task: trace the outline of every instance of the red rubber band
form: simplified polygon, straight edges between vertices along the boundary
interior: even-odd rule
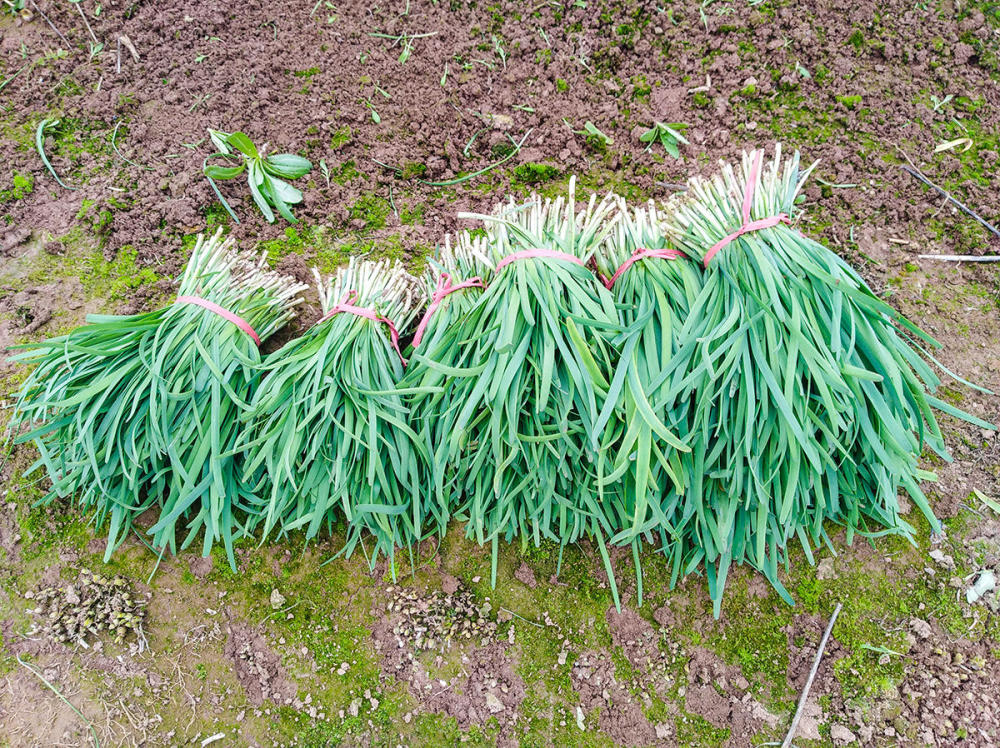
[[[450,273],[441,273],[437,280],[436,289],[430,303],[417,328],[413,340],[413,348],[418,347],[431,317],[446,297],[452,292],[473,287],[486,288],[485,284],[478,276],[452,286]]]
[[[215,303],[200,297],[192,296],[178,296],[175,303],[184,303],[196,305],[206,309],[214,313],[235,325],[252,338],[258,347],[261,345],[261,340],[251,325],[239,316]]]
[[[685,254],[677,250],[666,248],[655,249],[637,248],[629,258],[625,260],[610,278],[600,278],[605,286],[610,290],[619,277],[625,273],[630,266],[641,259],[650,258],[654,258],[671,260],[685,258]]]
[[[706,269],[710,261],[722,248],[743,235],[750,232],[773,227],[781,223],[791,223],[788,215],[783,213],[769,217],[752,221],[750,219],[751,206],[757,183],[759,169],[762,163],[763,151],[758,151],[756,159],[751,169],[745,190],[742,208],[742,225],[735,231],[712,246],[705,255],[703,262]]]
[[[393,322],[386,317],[377,313],[374,309],[356,306],[350,303],[358,298],[356,290],[350,290],[345,295],[330,311],[314,324],[320,324],[328,320],[338,313],[347,313],[385,324],[389,328],[391,343],[404,366],[407,362],[400,349],[398,331]]]
[[[573,255],[553,250],[537,248],[516,252],[503,258],[496,266],[496,271],[499,272],[502,268],[511,263],[518,260],[534,258],[544,258],[565,260],[581,266],[585,266],[585,262],[579,258]]]

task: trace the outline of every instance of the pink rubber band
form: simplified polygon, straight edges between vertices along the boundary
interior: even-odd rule
[[[750,232],[773,227],[781,223],[791,223],[788,215],[783,213],[762,219],[751,221],[750,216],[753,198],[757,183],[759,169],[762,163],[763,151],[758,151],[756,159],[751,169],[745,190],[742,208],[742,224],[738,229],[715,244],[709,249],[704,258],[703,263],[706,269],[710,261],[721,249],[736,239]]]
[[[649,258],[654,258],[670,260],[685,258],[687,256],[682,252],[667,248],[652,249],[642,248],[637,248],[629,258],[625,260],[610,278],[600,278],[605,286],[610,290],[619,277],[625,273],[632,264],[642,259]]]
[[[175,303],[184,303],[196,305],[206,309],[214,313],[235,325],[252,338],[258,347],[261,345],[261,340],[250,324],[237,315],[211,301],[199,297],[191,296],[178,296]]]
[[[496,271],[499,272],[502,268],[511,263],[518,260],[534,258],[543,258],[556,259],[568,261],[581,266],[585,266],[585,262],[576,256],[553,250],[538,248],[516,252],[503,258],[496,266]]]
[[[390,332],[391,344],[405,367],[407,361],[403,356],[399,344],[399,335],[397,329],[392,321],[386,317],[377,313],[374,309],[356,306],[350,303],[358,298],[356,290],[350,290],[345,295],[330,311],[314,324],[320,324],[328,320],[338,313],[347,313],[385,324]]]
[[[413,348],[418,347],[431,317],[446,297],[452,292],[473,287],[486,288],[485,284],[478,276],[452,286],[450,273],[441,273],[437,280],[436,289],[430,303],[417,328],[413,340]]]

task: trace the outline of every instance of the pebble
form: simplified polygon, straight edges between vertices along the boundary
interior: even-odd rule
[[[843,725],[839,724],[834,724],[830,730],[831,741],[837,746],[845,746],[857,742],[857,737],[853,732]]]
[[[498,697],[490,692],[486,692],[485,699],[486,705],[491,713],[498,713],[504,711],[505,707]]]
[[[279,590],[275,588],[272,591],[270,595],[270,604],[273,610],[277,610],[284,606],[286,602],[286,598],[281,594]]]

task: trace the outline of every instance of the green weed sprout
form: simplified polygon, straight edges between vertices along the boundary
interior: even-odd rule
[[[681,123],[673,123],[667,124],[657,121],[649,130],[640,135],[640,141],[647,144],[646,151],[650,151],[656,143],[660,143],[669,155],[676,159],[680,157],[679,144],[688,145],[689,141],[684,136],[681,131],[687,129],[688,125]]]
[[[217,151],[203,159],[203,172],[220,202],[235,222],[240,223],[238,218],[219,190],[214,180],[227,180],[234,179],[246,173],[247,181],[253,200],[269,223],[275,222],[274,210],[291,223],[297,222],[289,207],[302,202],[303,196],[301,191],[288,183],[285,179],[297,179],[307,174],[313,168],[310,161],[294,154],[280,154],[264,155],[264,149],[259,150],[243,132],[227,133],[209,129],[209,136]],[[228,161],[237,160],[238,164],[234,166],[224,166],[207,163],[214,158],[223,158]]]

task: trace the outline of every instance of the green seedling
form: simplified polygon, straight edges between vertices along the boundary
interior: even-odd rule
[[[48,133],[57,129],[61,120],[57,118],[46,118],[40,122],[36,131],[35,143],[36,149],[44,165],[60,186],[68,190],[74,190],[77,188],[68,186],[61,180],[48,158],[44,148],[44,144]]]
[[[209,129],[209,136],[217,151],[204,159],[203,172],[220,202],[235,222],[240,223],[238,218],[217,187],[215,180],[231,180],[247,173],[247,181],[254,201],[269,223],[275,222],[274,210],[291,223],[297,222],[289,207],[302,201],[303,193],[288,183],[285,179],[297,179],[307,174],[313,168],[310,161],[294,154],[279,154],[265,155],[265,148],[258,150],[251,140],[242,132],[227,133]],[[207,162],[215,157],[239,162],[232,166],[211,165]]]
[[[656,121],[651,128],[640,136],[640,141],[647,144],[646,151],[650,151],[656,143],[660,143],[670,156],[674,158],[680,158],[679,144],[688,145],[689,142],[680,131],[687,129],[688,125],[681,123],[664,123]]]
[[[406,34],[394,35],[382,33],[369,33],[370,37],[386,39],[392,40],[393,43],[389,46],[390,50],[398,44],[402,44],[402,49],[398,61],[403,64],[409,59],[412,54],[414,40],[421,38],[425,38],[434,36],[438,33],[437,31],[417,34]]]
[[[589,144],[601,150],[613,144],[613,139],[602,131],[589,120],[585,124],[582,130],[574,131],[575,134],[584,135]]]

